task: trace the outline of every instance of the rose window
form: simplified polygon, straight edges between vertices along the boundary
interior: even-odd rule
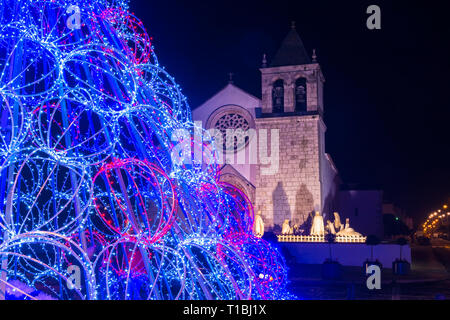
[[[221,132],[223,139],[223,146],[225,151],[227,146],[227,133],[230,133],[234,135],[234,152],[242,148],[247,144],[249,139],[248,134],[248,130],[251,128],[248,122],[242,115],[233,113],[229,113],[222,116],[216,123],[215,128]],[[227,132],[227,130],[233,130],[233,132]]]

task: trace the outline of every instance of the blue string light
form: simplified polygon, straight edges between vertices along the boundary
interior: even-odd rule
[[[285,299],[292,298],[286,291],[287,276],[283,258],[270,244],[252,235],[254,214],[251,203],[239,189],[220,181],[219,166],[213,161],[208,164],[185,164],[174,161],[172,154],[177,143],[170,138],[179,130],[194,131],[189,106],[177,83],[159,64],[149,37],[142,23],[128,11],[127,1],[85,0],[0,0],[0,297],[30,299]],[[213,157],[215,147],[191,140],[191,152],[200,151],[205,159]],[[72,18],[79,13],[80,24],[74,28]]]

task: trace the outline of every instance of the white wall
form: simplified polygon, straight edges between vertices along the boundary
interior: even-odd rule
[[[231,84],[229,84],[215,95],[204,103],[196,108],[192,112],[194,121],[202,121],[204,126],[206,126],[207,121],[211,114],[212,114],[219,108],[229,105],[234,105],[239,106],[249,111],[254,118],[255,116],[255,108],[261,108],[261,101],[257,98],[247,93],[241,89]]]
[[[232,84],[230,84],[204,103],[192,111],[194,121],[201,121],[204,129],[209,129],[214,124],[209,122],[216,116],[221,114],[221,112],[230,112],[234,110],[248,115],[249,121],[254,129],[255,115],[255,109],[261,107],[261,100],[249,94]],[[233,168],[249,182],[254,185],[255,181],[255,165],[250,164],[250,151],[248,145],[244,151],[247,156],[245,164],[237,164],[237,159],[235,163],[231,164]],[[257,137],[252,143],[255,143],[255,150],[258,150]]]
[[[321,264],[330,257],[329,244],[325,243],[280,243],[281,246],[287,248],[290,254],[294,256],[297,262],[303,264]],[[362,266],[365,261],[371,257],[371,247],[365,244],[346,244],[336,243],[331,245],[333,259],[336,260],[345,266]],[[373,247],[373,256],[374,260],[377,259],[381,262],[384,268],[392,269],[392,262],[400,257],[400,246],[393,244],[381,244]],[[402,247],[402,258],[411,263],[411,250],[408,244]]]

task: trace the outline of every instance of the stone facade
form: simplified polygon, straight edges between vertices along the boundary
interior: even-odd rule
[[[262,174],[261,169],[263,165],[257,166],[255,183],[256,191],[255,209],[262,212],[266,225],[270,227],[281,226],[284,220],[287,219],[298,225],[302,225],[306,223],[310,213],[316,210],[320,210],[322,206],[319,159],[320,155],[319,140],[320,116],[292,116],[288,117],[281,117],[257,119],[257,129],[280,129],[280,159],[278,171],[271,174]]]

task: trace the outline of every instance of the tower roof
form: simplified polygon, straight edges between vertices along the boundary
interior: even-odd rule
[[[290,31],[282,43],[282,44],[271,63],[271,67],[287,66],[294,65],[299,65],[308,64],[312,62],[295,27],[295,24],[293,23]]]

